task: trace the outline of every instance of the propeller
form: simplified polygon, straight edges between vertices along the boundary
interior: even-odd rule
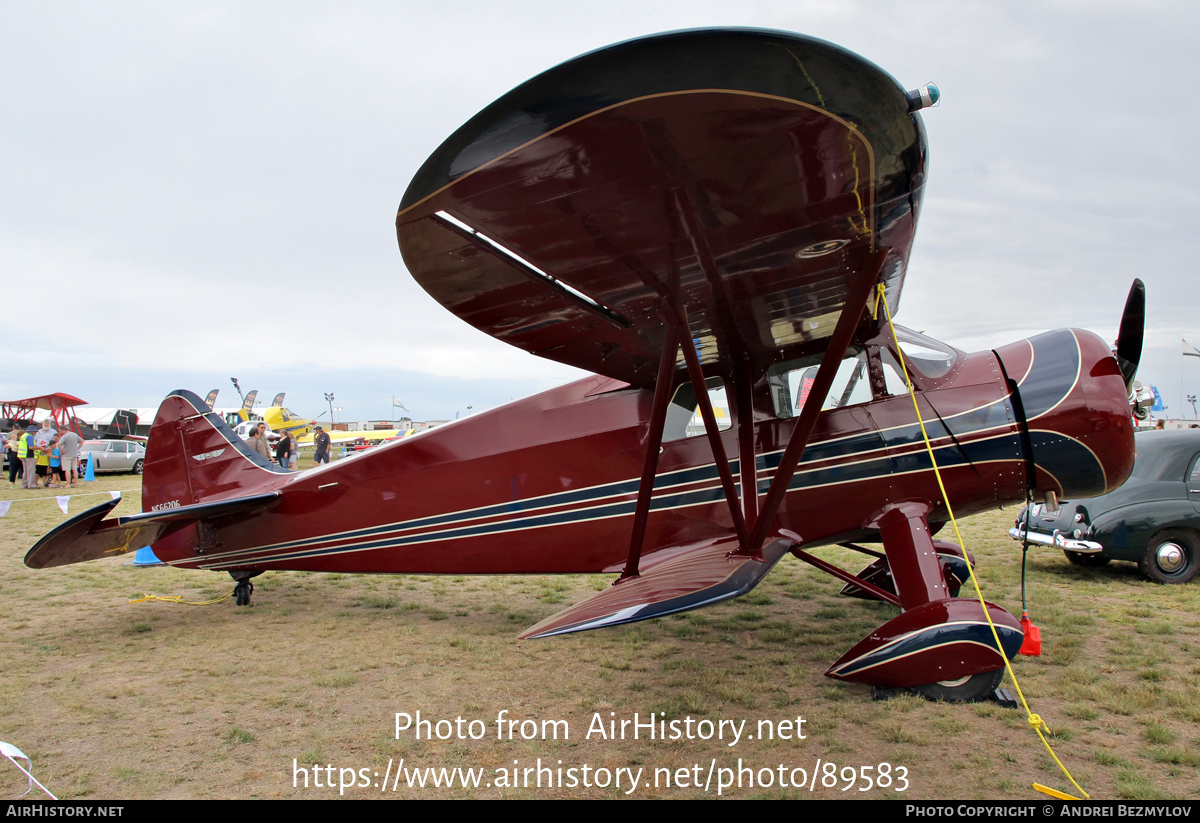
[[[1127,391],[1132,391],[1135,378],[1142,352],[1145,320],[1145,284],[1139,279],[1135,279],[1130,290],[1120,324],[1115,353],[1121,373],[1125,380]]]

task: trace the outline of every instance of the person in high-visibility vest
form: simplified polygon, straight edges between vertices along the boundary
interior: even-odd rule
[[[23,472],[23,489],[38,489],[36,472],[37,450],[32,435],[23,431],[18,435],[17,446],[17,457],[22,462]]]

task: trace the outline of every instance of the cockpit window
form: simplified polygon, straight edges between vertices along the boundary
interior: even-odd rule
[[[808,397],[823,356],[815,355],[808,358],[777,364],[768,370],[768,380],[776,416],[786,419],[798,416]],[[868,373],[870,356],[864,348],[851,347],[840,364],[822,409],[840,408],[868,402],[875,399]],[[881,397],[906,394],[906,385],[890,356],[880,361],[887,395],[881,392]]]
[[[957,354],[953,349],[941,342],[904,327],[896,326],[897,339],[906,363],[921,374],[931,378],[938,378],[948,373],[956,362]]]
[[[685,382],[678,387],[668,408],[662,441],[667,442],[698,436],[706,434],[704,424],[697,400],[695,390],[690,382]],[[706,379],[707,391],[718,429],[723,431],[730,428],[731,423],[725,386],[720,376]]]

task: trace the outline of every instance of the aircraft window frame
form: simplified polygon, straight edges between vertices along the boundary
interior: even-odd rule
[[[884,377],[885,391],[878,392],[869,374],[872,347],[851,346],[840,364],[822,411],[853,407],[888,398],[907,394],[907,384],[892,353],[884,348],[876,349]],[[804,403],[798,403],[803,389],[803,383],[793,384],[792,375],[799,375],[796,380],[803,380],[810,370],[813,378],[825,354],[817,354],[776,364],[768,368],[767,377],[773,411],[778,419],[793,419],[799,415]]]
[[[669,404],[662,439],[662,443],[675,442],[704,436],[706,431],[691,381],[685,380],[676,389]],[[720,376],[708,377],[705,382],[708,389],[709,398],[714,410],[718,430],[722,432],[729,430],[732,426],[731,410],[724,381]],[[718,409],[724,409],[726,415],[720,416]]]

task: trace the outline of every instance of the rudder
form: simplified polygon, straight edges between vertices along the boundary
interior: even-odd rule
[[[162,511],[212,500],[243,496],[276,487],[281,479],[292,474],[262,457],[235,433],[198,395],[186,390],[177,390],[168,395],[160,406],[149,436],[142,483],[142,505],[145,512]]]

